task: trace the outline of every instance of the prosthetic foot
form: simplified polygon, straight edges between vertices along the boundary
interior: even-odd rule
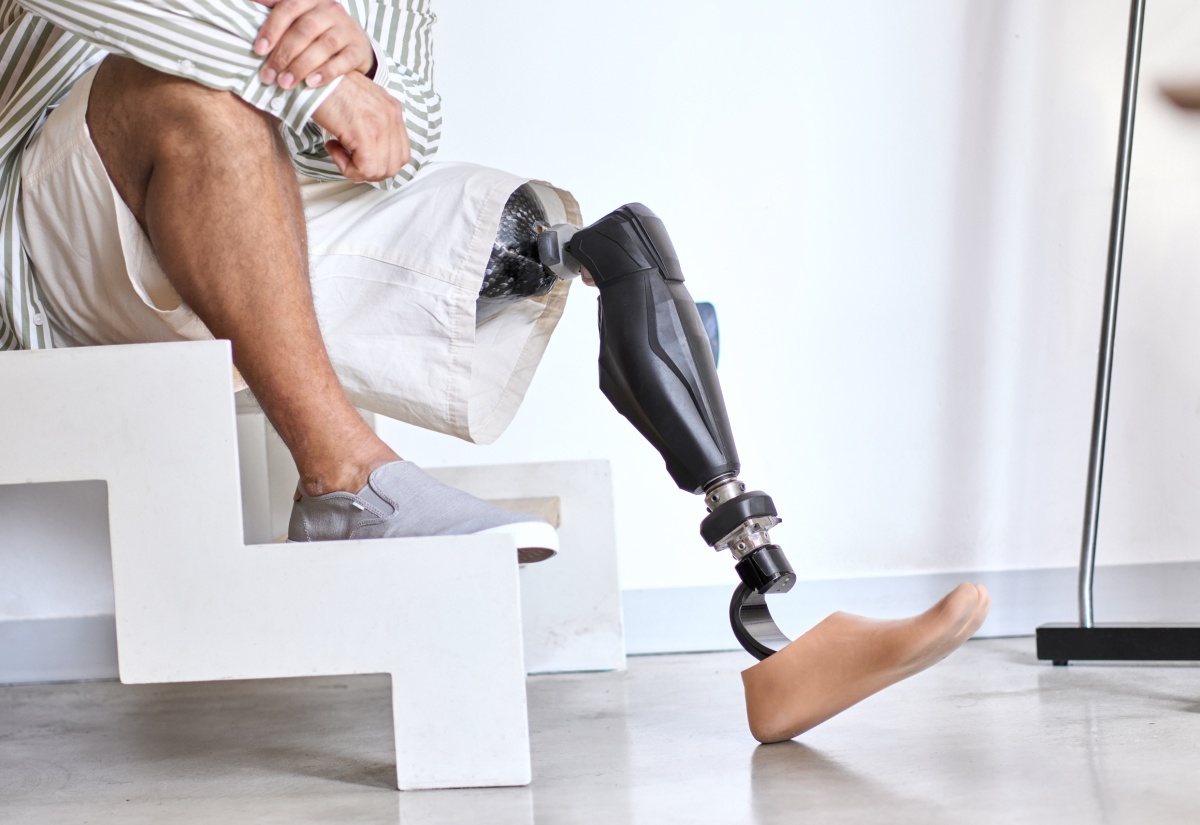
[[[987,614],[988,600],[985,589],[965,583],[919,617],[885,621],[835,613],[793,643],[776,627],[765,596],[790,591],[797,577],[782,550],[768,534],[781,521],[769,494],[749,490],[738,477],[740,466],[707,334],[687,289],[676,253],[661,220],[639,203],[620,208],[586,229],[555,225],[539,234],[538,253],[541,264],[562,278],[585,272],[600,290],[600,387],[611,402],[663,456],[669,473],[680,489],[704,496],[709,512],[699,527],[704,541],[718,551],[730,550],[740,581],[730,604],[730,621],[737,640],[761,662],[743,673],[751,732],[763,743],[790,739],[872,694],[939,661],[972,636]]]
[[[986,617],[990,603],[986,589],[978,585],[962,584],[923,614],[905,619],[880,620],[840,612],[833,614],[773,656],[742,672],[748,720],[752,735],[762,743],[784,742],[810,729],[877,692],[939,662],[975,634]]]

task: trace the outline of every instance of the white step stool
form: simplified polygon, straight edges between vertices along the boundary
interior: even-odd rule
[[[616,552],[612,477],[609,463],[600,459],[519,464],[478,465],[463,467],[425,467],[428,473],[447,484],[516,511],[540,514],[557,527],[563,552],[547,562],[521,567],[520,580],[526,672],[533,674],[625,670],[625,651]],[[289,453],[256,404],[239,393],[237,417],[246,544],[266,543],[286,534],[298,475]],[[400,454],[410,457],[403,443],[394,445]],[[548,504],[554,513],[541,512],[539,508]]]
[[[101,479],[107,483],[121,681],[135,683],[386,673],[392,676],[398,786],[402,789],[520,785],[531,781],[518,576],[513,543],[499,536],[246,546],[243,540],[235,418],[228,343],[215,342],[0,353],[0,445],[0,485]],[[456,572],[452,587],[431,587],[427,557],[454,557]]]

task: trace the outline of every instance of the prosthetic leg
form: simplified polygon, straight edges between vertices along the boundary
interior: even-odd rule
[[[740,465],[709,342],[696,307],[686,288],[677,256],[662,221],[641,203],[623,206],[585,229],[562,225],[544,229],[537,238],[540,263],[564,279],[585,269],[600,291],[600,387],[609,400],[661,454],[676,485],[690,493],[703,495],[709,512],[699,527],[704,541],[718,551],[730,550],[740,581],[730,605],[730,621],[737,640],[760,661],[790,642],[772,620],[765,596],[790,591],[796,576],[781,548],[772,541],[768,531],[781,521],[769,494],[748,490],[738,477]]]
[[[886,621],[836,612],[793,642],[779,631],[766,604],[766,595],[789,591],[796,577],[781,548],[772,541],[768,531],[781,521],[769,495],[748,489],[738,478],[740,466],[709,343],[695,304],[689,296],[675,251],[662,222],[643,205],[625,205],[584,230],[569,226],[544,227],[537,237],[537,264],[548,276],[569,277],[586,272],[600,290],[600,385],[611,402],[662,455],[668,471],[681,490],[704,495],[709,512],[701,523],[700,534],[715,550],[730,550],[741,581],[731,600],[730,619],[736,639],[760,661],[742,673],[750,731],[761,743],[784,741],[814,727],[867,697],[938,662],[972,636],[988,614],[989,599],[985,587],[963,583],[922,615]]]

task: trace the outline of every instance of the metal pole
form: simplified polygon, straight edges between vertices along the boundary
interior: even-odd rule
[[[1132,0],[1129,27],[1107,264],[1089,464],[1079,581],[1080,625],[1086,629],[1094,626],[1093,587],[1101,486],[1111,383],[1116,321],[1133,140],[1133,134],[1145,7],[1145,0]]]

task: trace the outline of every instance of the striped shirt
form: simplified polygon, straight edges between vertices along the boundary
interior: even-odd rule
[[[0,350],[45,348],[55,346],[37,287],[36,273],[21,244],[20,176],[23,153],[47,116],[81,76],[109,53],[131,58],[164,73],[188,78],[212,88],[235,93],[252,105],[277,117],[298,171],[319,179],[341,179],[340,172],[323,147],[328,136],[310,119],[338,83],[312,89],[300,84],[290,90],[262,84],[257,74],[264,60],[251,47],[270,10],[249,0],[0,0],[0,275]],[[413,158],[394,178],[373,185],[391,189],[404,183],[436,152],[441,130],[440,99],[433,89],[431,31],[434,20],[429,0],[340,0],[372,39],[378,63],[374,80],[402,102]]]

